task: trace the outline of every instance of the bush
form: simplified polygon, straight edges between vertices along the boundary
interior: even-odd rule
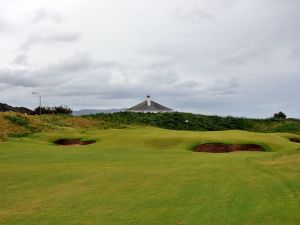
[[[45,106],[43,107],[39,107],[35,108],[35,111],[34,109],[33,114],[40,114],[41,111],[41,114],[72,114],[72,109],[66,106],[55,106],[53,107]]]

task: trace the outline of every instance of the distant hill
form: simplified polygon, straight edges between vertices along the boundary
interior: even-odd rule
[[[78,116],[85,115],[90,115],[100,113],[104,113],[108,114],[110,113],[123,112],[127,110],[124,108],[121,109],[108,109],[104,110],[96,109],[85,109],[74,111],[73,111],[72,115]]]
[[[0,103],[0,112],[17,112],[25,114],[32,114],[33,112],[33,111],[27,108],[23,107],[14,107],[4,103]]]

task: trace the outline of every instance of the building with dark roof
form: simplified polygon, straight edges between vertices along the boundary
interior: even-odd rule
[[[147,95],[147,99],[144,101],[126,110],[129,112],[141,112],[145,113],[149,112],[152,113],[165,112],[169,112],[173,111],[172,109],[164,106],[158,103],[151,100],[149,95],[148,97]]]

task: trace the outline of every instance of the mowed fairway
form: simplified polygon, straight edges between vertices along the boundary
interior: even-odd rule
[[[255,224],[294,225],[300,224],[300,144],[288,141],[289,134],[268,134],[239,131],[202,132],[174,131],[148,127],[130,127],[132,128],[88,131],[69,129],[48,133],[42,133],[22,138],[12,138],[0,143],[0,224],[7,225],[21,224],[48,225],[88,225],[103,224],[176,225],[192,224],[215,225]],[[215,153],[197,153],[190,150],[193,145],[207,142],[244,143],[258,143],[266,148],[267,152]],[[78,138],[95,139],[98,143],[84,146],[57,146],[51,143],[58,138]]]

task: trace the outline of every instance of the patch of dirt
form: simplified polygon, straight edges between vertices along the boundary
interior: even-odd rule
[[[290,138],[289,140],[293,142],[300,143],[300,138]]]
[[[219,153],[226,153],[240,151],[265,151],[263,147],[259,145],[253,144],[228,144],[212,143],[208,143],[206,144],[202,144],[197,146],[192,150],[195,152],[200,152]]]
[[[58,139],[60,140],[56,140],[54,143],[58,145],[67,146],[76,146],[87,145],[96,143],[96,141],[95,140],[81,141],[81,139]]]

